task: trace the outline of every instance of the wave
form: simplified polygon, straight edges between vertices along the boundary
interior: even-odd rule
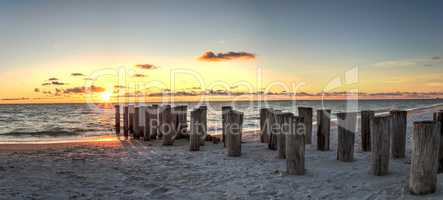
[[[54,128],[56,129],[38,131],[14,130],[10,132],[2,133],[1,132],[0,136],[21,137],[30,137],[28,136],[35,137],[43,137],[47,136],[52,137],[73,136],[78,136],[83,134],[87,132],[95,133],[100,132],[105,132],[110,130],[89,129],[75,129],[77,128],[67,130],[67,129]]]

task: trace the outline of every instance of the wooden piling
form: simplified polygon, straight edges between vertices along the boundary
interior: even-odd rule
[[[272,111],[272,109],[268,108],[261,108],[260,111],[260,141],[263,143],[269,143],[270,127],[270,115]]]
[[[202,114],[203,110],[201,109],[196,109],[192,111],[191,112],[191,120],[189,140],[190,142],[190,151],[198,151],[200,150],[200,146],[201,140],[200,142],[201,135],[203,132],[203,125],[201,121],[202,121]]]
[[[202,118],[202,122],[201,122],[203,126],[203,135],[199,138],[201,138],[201,143],[200,143],[203,147],[205,144],[205,143],[207,135],[207,106],[201,106],[198,108],[202,110],[201,112]]]
[[[312,144],[312,127],[313,109],[310,107],[298,107],[299,118],[300,117],[304,118],[303,119],[303,122],[305,126],[306,132],[306,137],[305,135],[306,143],[304,144]]]
[[[145,117],[146,119],[146,106],[140,106],[139,111],[140,112],[139,115],[139,134],[141,139],[143,136],[143,140],[146,140],[144,139],[146,127],[144,126],[146,126],[145,121],[146,123]]]
[[[356,125],[357,113],[353,112],[344,112],[342,113],[337,113],[338,127],[338,135],[337,156],[337,160],[345,162],[353,162],[354,146],[356,129]]]
[[[321,110],[317,110],[317,149],[321,151],[326,151],[330,150],[330,122],[331,110],[327,109],[323,109]]]
[[[436,121],[440,123],[440,137],[439,154],[439,164],[438,173],[443,173],[443,111],[441,110],[435,113],[434,114],[434,121]]]
[[[396,159],[397,158],[405,158],[406,140],[407,116],[407,111],[395,110],[394,110],[389,113],[392,115],[392,125],[391,138],[391,152],[392,158]]]
[[[152,125],[151,121],[152,111],[152,106],[147,106],[145,110],[145,129],[144,133],[143,138],[144,141],[148,141],[151,140]]]
[[[190,137],[188,136],[187,129],[188,125],[187,124],[187,106],[185,105],[179,105],[181,106],[177,106],[174,108],[177,118],[176,122],[177,122],[176,126],[177,134],[177,139]]]
[[[175,122],[175,121],[172,116],[172,109],[170,105],[167,105],[162,108],[161,117],[160,132],[162,136],[163,142],[162,144],[165,145],[173,145],[175,138],[175,128],[173,127]]]
[[[362,151],[371,151],[371,131],[370,120],[374,117],[375,113],[374,111],[366,110],[362,111],[361,112],[361,116],[360,120],[361,128],[361,145]]]
[[[410,173],[409,182],[409,190],[412,194],[421,195],[432,193],[436,192],[437,186],[438,155],[439,154],[440,136],[439,130],[441,125],[434,121],[421,121],[419,122],[414,122],[412,153]]]
[[[232,110],[230,110],[227,115],[226,133],[226,146],[227,144],[226,151],[226,155],[229,156],[233,157],[240,156],[241,154],[241,139],[242,133],[243,117],[243,113],[238,111]]]
[[[129,115],[128,113],[129,127],[129,133],[132,135],[134,132],[134,120],[135,106],[133,105],[129,105],[128,107],[128,111]]]
[[[138,106],[134,108],[134,113],[133,128],[134,132],[133,130],[133,139],[140,139],[141,136],[140,131],[140,125],[139,127],[140,119],[140,107]]]
[[[158,127],[158,107],[150,106],[149,106],[146,111],[146,123],[147,129],[145,135],[147,138],[155,140],[157,135]]]
[[[302,122],[301,117],[293,116],[292,115],[291,120],[290,132],[286,136],[286,151],[287,169],[287,173],[291,175],[303,175],[305,172],[305,131],[306,131]]]
[[[277,155],[277,158],[284,159],[286,158],[286,135],[290,134],[291,128],[290,128],[292,120],[293,114],[289,112],[285,112],[278,115],[278,119],[280,126],[281,129],[280,134],[277,135],[278,157]]]
[[[226,138],[225,134],[226,130],[224,129],[226,129],[227,119],[228,112],[232,110],[233,109],[232,106],[222,106],[222,139],[224,147],[226,147]]]
[[[124,124],[123,122],[124,137],[127,139],[129,135],[129,112],[128,107],[126,104],[124,107],[123,118],[123,120]]]
[[[390,154],[390,143],[391,121],[391,115],[385,115],[383,116],[371,117],[370,119],[371,141],[372,146],[371,149],[371,156],[370,173],[376,176],[381,176],[389,174]]]
[[[275,110],[269,114],[270,119],[269,117],[270,126],[269,139],[268,148],[272,150],[277,150],[277,135],[279,134],[280,130],[280,125],[278,122],[277,115],[281,113],[281,111],[279,110]]]
[[[120,105],[116,105],[114,106],[115,108],[115,130],[117,135],[121,134],[120,133]]]

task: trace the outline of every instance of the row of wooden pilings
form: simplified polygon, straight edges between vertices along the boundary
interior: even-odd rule
[[[261,142],[267,143],[269,149],[278,151],[278,157],[287,159],[287,170],[289,174],[304,174],[305,144],[312,144],[312,129],[313,109],[308,107],[298,107],[298,117],[291,113],[287,113],[267,108],[260,109]],[[360,112],[361,142],[361,151],[371,151],[369,172],[377,177],[389,174],[390,159],[405,158],[406,148],[407,111],[395,110],[387,114],[375,116],[374,110]],[[424,121],[414,122],[412,156],[409,181],[409,191],[414,194],[426,194],[436,192],[437,174],[443,172],[443,137],[443,130],[441,126],[443,122],[443,111],[435,112],[433,121]],[[357,132],[357,112],[341,112],[336,114],[337,120],[337,160],[345,162],[353,162],[355,136]],[[331,110],[322,109],[317,111],[317,150],[322,151],[330,151]],[[296,123],[288,129],[284,126]]]
[[[173,145],[176,139],[185,138],[189,140],[189,147],[190,151],[199,151],[201,146],[205,145],[205,141],[212,141],[217,144],[219,139],[207,134],[207,106],[201,106],[196,108],[190,112],[190,126],[188,131],[187,115],[188,109],[187,105],[182,105],[171,107],[170,105],[158,106],[159,105],[143,106],[125,105],[123,108],[123,134],[125,138],[142,139],[146,141],[158,139],[162,139],[162,145]],[[243,120],[243,113],[233,110],[231,106],[222,106],[222,119],[223,123],[222,140],[228,156],[241,156],[241,136]],[[121,116],[120,105],[115,105],[115,129],[117,134],[120,134],[121,124]]]
[[[172,145],[177,138],[188,138],[190,151],[198,151],[208,138],[207,133],[207,107],[202,106],[190,111],[190,131],[187,130],[187,106],[159,106],[155,105],[138,107],[126,104],[123,108],[123,131],[125,138],[131,135],[135,139],[141,139],[148,140],[162,138],[164,145]],[[298,117],[292,113],[266,108],[260,109],[260,139],[262,143],[267,143],[268,149],[277,150],[277,157],[287,161],[287,173],[294,175],[305,175],[305,144],[312,144],[313,109],[309,107],[298,107]],[[374,111],[360,111],[361,145],[362,151],[370,152],[370,163],[369,172],[377,177],[389,174],[390,159],[406,158],[406,143],[407,111],[395,110],[383,115],[375,115]],[[434,120],[414,122],[413,141],[409,182],[409,191],[414,194],[426,194],[435,192],[437,185],[437,172],[443,172],[443,138],[439,140],[443,133],[441,126],[443,122],[443,110],[434,114]],[[337,117],[337,160],[351,163],[354,159],[354,152],[355,136],[357,132],[357,112],[338,112]],[[241,145],[243,118],[243,113],[236,111],[230,106],[222,106],[222,138],[226,156],[241,156]],[[319,109],[316,116],[317,136],[317,150],[322,151],[330,151],[330,145],[331,109]],[[120,134],[120,107],[116,104],[116,131]]]

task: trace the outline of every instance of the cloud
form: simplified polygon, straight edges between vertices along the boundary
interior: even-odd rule
[[[84,78],[84,80],[89,81],[95,81],[97,79],[89,78]]]
[[[57,81],[52,81],[51,84],[54,85],[65,85],[65,83]]]
[[[134,66],[142,69],[148,69],[146,70],[155,69],[159,67],[152,64],[137,64]]]
[[[51,85],[51,83],[43,83],[42,86],[46,86]]]
[[[198,59],[202,61],[215,62],[225,61],[232,60],[254,60],[256,56],[254,54],[246,52],[236,52],[230,51],[226,53],[216,53],[212,51],[205,51]]]
[[[142,74],[134,74],[133,77],[139,78],[146,77],[146,75]]]
[[[71,73],[71,76],[86,76],[84,74],[80,73]]]
[[[4,98],[0,100],[7,101],[15,101],[26,100],[30,100],[30,98],[20,97],[22,98]]]
[[[48,79],[50,81],[58,81],[60,79],[53,77]]]
[[[414,66],[418,63],[416,61],[412,60],[390,60],[386,61],[380,62],[374,64],[374,66],[379,67],[401,67]]]
[[[34,91],[35,92],[40,92],[39,88],[35,88]]]
[[[442,58],[439,56],[435,56],[430,59],[434,60],[440,60]]]
[[[104,92],[105,90],[104,88],[97,86],[93,86],[89,87],[80,87],[68,88],[64,90],[64,93],[69,94],[89,93],[95,93]]]
[[[127,87],[123,85],[114,85],[114,88],[118,89],[125,88]]]

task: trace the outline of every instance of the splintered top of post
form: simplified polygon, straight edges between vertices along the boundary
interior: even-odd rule
[[[290,117],[294,116],[294,114],[290,112],[284,112],[277,114],[283,117]]]
[[[300,110],[311,110],[312,112],[313,108],[311,107],[306,107],[302,106],[297,108]]]
[[[222,109],[233,109],[233,107],[231,106],[222,106]]]
[[[381,121],[387,119],[389,120],[392,116],[389,114],[385,114],[381,115],[378,115],[373,117],[372,119],[375,121]]]
[[[403,110],[391,110],[390,113],[393,114],[407,114],[407,111]]]

